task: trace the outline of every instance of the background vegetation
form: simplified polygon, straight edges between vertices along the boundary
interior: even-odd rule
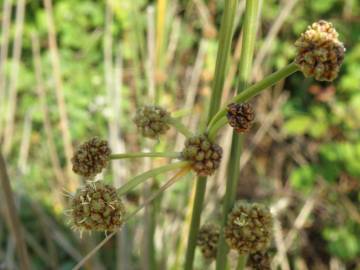
[[[2,151],[5,155],[33,269],[69,269],[86,254],[103,235],[86,235],[81,239],[66,226],[64,189],[74,191],[81,182],[69,169],[69,160],[74,146],[92,136],[108,138],[115,153],[153,148],[160,150],[180,150],[185,139],[172,130],[166,139],[156,142],[141,139],[131,121],[137,107],[155,100],[179,116],[194,130],[206,120],[199,116],[204,115],[214,71],[218,32],[224,1],[207,0],[107,1],[46,0],[42,1],[1,0],[0,117],[0,138]],[[292,61],[295,53],[293,43],[308,24],[323,18],[334,23],[347,50],[340,76],[334,83],[318,83],[297,73],[255,99],[256,124],[247,135],[241,159],[241,174],[236,197],[268,203],[276,214],[274,230],[275,237],[272,249],[274,269],[360,269],[360,42],[360,4],[357,0],[285,1],[268,0],[263,2],[259,35],[257,40],[252,78],[254,82]],[[136,216],[113,241],[109,242],[85,269],[180,269],[183,262],[191,206],[187,205],[188,198],[193,196],[194,179],[184,179],[165,194],[143,213]],[[218,174],[209,181],[202,221],[219,220],[221,215],[219,204],[224,193],[226,165],[229,153],[225,152],[222,166]],[[0,269],[17,269],[18,263],[14,250],[14,240],[7,225],[6,205],[0,190]],[[131,176],[167,160],[116,162],[102,177],[118,187]],[[237,79],[236,70],[241,49],[241,26],[243,19],[244,1],[240,1],[236,31],[224,91],[224,100],[231,96]],[[158,187],[160,178],[127,196],[126,207],[135,208],[147,194]],[[231,130],[226,128],[219,139],[225,150],[230,147]],[[195,264],[197,269],[209,269],[209,265],[197,251]]]

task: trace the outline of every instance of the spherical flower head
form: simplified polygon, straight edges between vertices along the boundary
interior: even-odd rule
[[[158,106],[152,106],[148,105],[139,108],[134,119],[134,122],[144,137],[152,138],[153,139],[157,139],[160,135],[165,134],[170,127],[169,124],[170,114],[164,109]]]
[[[222,156],[222,148],[217,144],[211,142],[206,135],[200,135],[189,138],[186,140],[184,149],[181,154],[183,159],[188,160],[191,164],[192,169],[200,176],[209,176],[213,174],[219,166]]]
[[[271,242],[272,228],[273,220],[270,211],[264,206],[256,203],[252,204],[244,202],[238,202],[232,211],[228,216],[227,224],[225,227],[225,237],[227,242],[231,249],[235,249],[241,254],[248,254],[266,250],[269,246]]]
[[[115,188],[99,181],[97,182],[91,182],[78,189],[75,194],[71,199],[71,207],[70,211],[71,215],[71,223],[74,229],[81,231],[79,232],[88,231],[113,231],[119,229],[123,222],[125,212],[123,204],[121,200],[118,196]]]
[[[220,227],[214,224],[210,223],[202,226],[201,227],[198,234],[197,240],[197,244],[199,247],[202,253],[205,258],[211,260],[216,258],[217,248],[218,243],[220,234]]]
[[[251,269],[256,270],[271,270],[271,259],[268,253],[269,252],[257,252],[249,255],[248,259],[247,264]]]
[[[310,76],[314,76],[316,80],[323,81],[333,81],[337,76],[344,58],[345,49],[343,43],[338,40],[338,34],[332,24],[323,20],[322,20],[309,26],[306,32],[302,33],[300,38],[294,43],[297,48],[297,54],[295,62],[306,77]]]
[[[232,103],[228,105],[227,110],[227,117],[229,125],[234,128],[234,130],[238,133],[242,133],[247,131],[251,128],[252,124],[253,119],[254,120],[255,116],[254,111],[252,107],[249,103],[244,103],[238,104],[236,103]]]
[[[111,151],[106,140],[102,140],[96,137],[95,137],[82,144],[77,148],[73,157],[71,161],[73,165],[73,171],[78,174],[87,178],[93,178],[103,170],[107,165],[110,159]]]

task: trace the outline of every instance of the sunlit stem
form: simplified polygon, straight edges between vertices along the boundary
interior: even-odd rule
[[[134,177],[127,182],[119,188],[117,190],[118,195],[120,196],[124,194],[133,189],[139,185],[143,183],[148,179],[163,173],[187,166],[189,162],[183,161],[179,162],[178,162],[166,165],[153,169]]]
[[[129,159],[133,158],[152,157],[174,158],[178,158],[180,157],[180,153],[178,152],[136,152],[134,153],[126,153],[112,154],[110,155],[110,159],[114,160],[119,159],[125,159],[129,158]]]

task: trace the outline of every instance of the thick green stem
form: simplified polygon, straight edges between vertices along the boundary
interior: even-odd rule
[[[237,8],[238,0],[226,0],[224,12],[221,23],[219,38],[219,45],[216,63],[214,81],[209,107],[208,116],[208,121],[214,116],[219,109],[221,102],[222,91],[224,83],[227,65],[228,56],[230,51],[234,25],[234,21]],[[198,177],[196,185],[195,198],[193,207],[186,254],[184,269],[187,270],[192,270],[195,253],[197,235],[200,225],[202,207],[205,195],[207,178],[205,177]]]
[[[183,123],[179,120],[181,119],[173,118],[174,117],[170,118],[169,123],[171,125],[179,132],[183,134],[184,136],[188,138],[194,135],[183,125]]]
[[[155,157],[174,158],[178,158],[180,157],[180,153],[178,152],[136,152],[134,153],[125,153],[115,154],[111,154],[110,159],[114,160],[119,159],[133,158],[150,157]]]
[[[292,63],[278,71],[268,76],[259,82],[247,88],[239,94],[234,97],[229,103],[236,103],[245,102],[257,95],[264,90],[270,87],[278,82],[283,79],[284,79],[299,70],[295,63]],[[225,106],[211,119],[208,130],[209,133],[216,134],[212,129],[216,126],[218,128],[222,128],[217,125],[217,122],[222,120],[226,115],[227,106]]]
[[[227,179],[226,190],[223,201],[223,213],[218,247],[217,252],[216,269],[219,270],[226,268],[228,248],[225,241],[223,230],[226,223],[228,214],[230,211],[235,199],[236,189],[240,171],[239,164],[241,152],[241,137],[235,132],[233,132],[231,150],[227,173]],[[250,79],[256,36],[261,0],[247,0],[246,3],[245,17],[243,27],[242,51],[239,66],[239,78],[237,90],[237,94],[246,88]],[[226,117],[219,120],[215,125],[215,127],[212,132],[216,134],[218,129],[223,125],[225,125],[227,121]],[[239,255],[239,260],[245,259],[244,256]]]
[[[216,122],[214,127],[210,130],[209,129],[208,136],[211,141],[214,141],[216,137],[217,133],[221,127],[225,126],[228,122],[228,119],[226,117],[222,117],[224,118],[218,119],[220,120]]]
[[[182,162],[178,162],[162,166],[151,170],[137,176],[133,178],[119,188],[117,190],[118,195],[120,196],[133,189],[148,179],[155,176],[168,171],[175,170],[175,169],[184,167],[188,165],[188,161],[180,161]]]

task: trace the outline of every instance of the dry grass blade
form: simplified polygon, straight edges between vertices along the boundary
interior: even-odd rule
[[[63,141],[65,152],[66,159],[67,163],[67,171],[69,176],[73,175],[71,170],[70,161],[73,154],[73,148],[72,144],[67,112],[63,89],[63,84],[60,65],[60,60],[56,38],[56,32],[53,17],[53,11],[52,4],[51,0],[43,0],[45,8],[46,14],[47,23],[48,31],[48,39],[50,50],[50,54],[52,66],[52,71],[55,82],[55,88],[57,103],[59,111],[60,119],[60,125]],[[73,182],[75,183],[70,183],[69,189],[72,190],[73,186],[77,186],[77,183]],[[75,179],[73,176],[71,179]]]
[[[281,10],[280,14],[278,15],[276,20],[273,24],[268,34],[265,39],[263,44],[259,50],[254,61],[253,76],[254,78],[256,73],[259,69],[260,69],[264,59],[269,52],[272,47],[274,40],[276,37],[285,21],[288,17],[298,1],[299,0],[288,0],[290,1],[285,1],[285,5]]]
[[[21,54],[22,42],[24,21],[25,11],[25,0],[18,0],[16,8],[15,36],[15,37],[12,55],[13,59],[13,63],[11,72],[11,76],[9,84],[8,108],[6,116],[6,124],[5,129],[3,149],[5,156],[10,152],[12,146],[14,134],[15,120],[15,115],[17,103],[17,87],[19,70]]]
[[[50,159],[54,172],[57,186],[59,187],[63,185],[63,182],[66,178],[63,172],[60,164],[60,160],[56,149],[55,142],[50,119],[50,115],[46,100],[46,95],[43,81],[42,76],[42,68],[40,56],[40,50],[39,41],[37,36],[34,32],[32,35],[32,49],[34,66],[36,81],[36,86],[37,94],[39,98],[40,106],[43,116],[43,122],[45,131],[47,146],[49,151]]]
[[[153,6],[149,6],[146,11],[147,11],[147,45],[148,43],[147,50],[147,54],[148,52],[146,63],[146,74],[148,82],[148,88],[147,92],[148,96],[152,102],[155,102],[155,95],[156,97],[155,90],[155,63],[156,59],[155,50],[156,45],[155,44],[155,28],[154,21],[155,11]]]
[[[3,190],[3,192],[7,206],[9,220],[10,230],[15,240],[20,263],[21,269],[26,270],[30,270],[30,263],[27,251],[26,245],[23,234],[23,229],[21,223],[17,214],[14,197],[11,187],[10,182],[8,175],[4,158],[1,152],[0,155],[0,180]]]
[[[3,127],[3,117],[5,110],[5,101],[6,93],[5,89],[6,85],[5,64],[7,60],[9,44],[9,32],[10,28],[11,10],[11,0],[4,0],[3,4],[2,15],[1,37],[0,54],[0,138],[2,137]]]

